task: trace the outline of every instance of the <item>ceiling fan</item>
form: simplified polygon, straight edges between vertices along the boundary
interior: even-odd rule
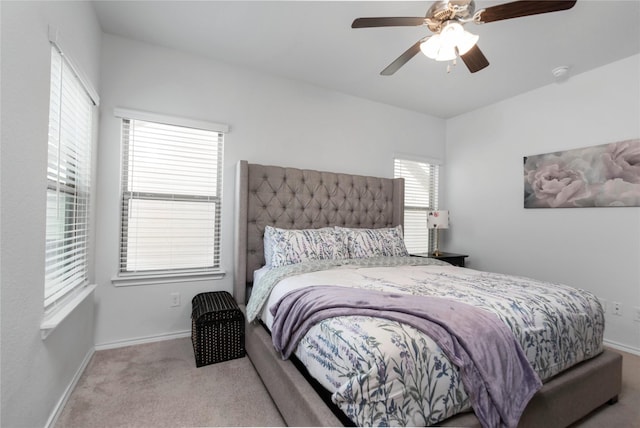
[[[575,4],[577,0],[522,0],[493,6],[475,11],[475,0],[440,0],[433,3],[424,17],[382,17],[358,18],[353,21],[352,28],[386,27],[397,26],[426,26],[435,34],[424,37],[419,40],[383,70],[380,75],[392,75],[400,68],[421,51],[427,56],[438,61],[453,61],[459,56],[472,74],[488,66],[489,62],[477,45],[478,36],[464,30],[463,26],[469,22],[480,24],[509,19],[571,9]]]

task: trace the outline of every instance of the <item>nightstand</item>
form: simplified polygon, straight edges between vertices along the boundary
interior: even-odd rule
[[[411,256],[418,257],[433,258],[444,261],[451,264],[455,266],[464,267],[465,265],[465,259],[469,255],[457,254],[455,253],[441,252],[439,256],[435,256],[430,253],[419,253],[411,254]]]

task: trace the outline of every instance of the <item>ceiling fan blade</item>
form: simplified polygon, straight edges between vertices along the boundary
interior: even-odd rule
[[[489,65],[489,62],[482,52],[476,44],[466,53],[460,57],[467,67],[471,73],[474,73],[481,70],[485,68]]]
[[[392,75],[399,69],[416,55],[420,50],[420,45],[427,38],[423,38],[414,44],[383,70],[382,70],[380,74],[386,76]]]
[[[399,26],[420,26],[425,24],[425,18],[419,17],[374,17],[372,18],[358,18],[354,20],[351,27],[354,28],[380,27]]]
[[[543,0],[539,1],[525,0],[521,0],[489,7],[480,13],[479,21],[482,23],[487,23],[502,20],[547,13],[571,9],[575,4],[577,0]]]

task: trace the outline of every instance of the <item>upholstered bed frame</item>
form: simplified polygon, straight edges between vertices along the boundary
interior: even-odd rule
[[[246,305],[253,279],[253,272],[264,264],[263,245],[263,233],[266,225],[295,229],[316,228],[336,225],[348,227],[387,227],[403,224],[404,208],[404,181],[400,179],[380,178],[252,164],[242,160],[237,165],[236,188],[236,219],[235,236],[236,248],[234,288],[234,297],[241,307]],[[614,403],[621,388],[622,357],[618,354],[607,350],[601,355],[574,367],[545,384],[529,403],[520,422],[520,427],[565,427],[607,402]],[[260,323],[247,323],[245,347],[248,355],[288,426],[341,426],[341,420],[290,360],[283,360],[274,350],[269,333]],[[446,420],[440,425],[481,427],[473,413],[465,413]]]

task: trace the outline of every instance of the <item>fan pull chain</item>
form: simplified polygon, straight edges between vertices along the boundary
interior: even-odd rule
[[[447,65],[447,73],[450,73],[452,69],[453,66],[454,68],[457,64],[457,60],[455,59],[453,59],[451,63]]]
[[[457,64],[457,57],[461,56],[459,51],[458,46],[454,46],[455,53],[456,55],[456,59],[455,57],[449,65],[448,63],[447,70],[448,75],[451,71],[453,66],[454,68]]]

